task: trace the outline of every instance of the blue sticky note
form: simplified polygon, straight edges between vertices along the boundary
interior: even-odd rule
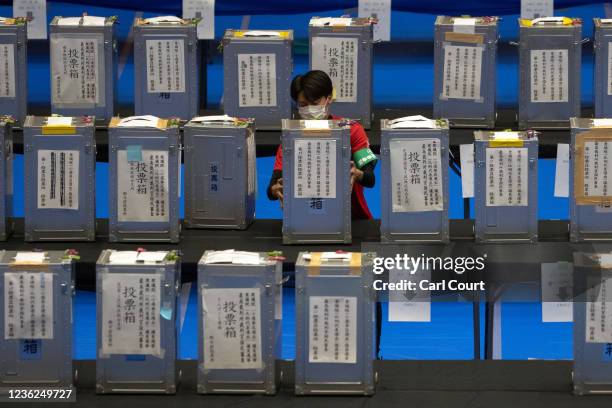
[[[19,345],[20,349],[20,360],[40,360],[42,357],[42,349],[41,351],[42,341],[39,339],[24,339],[20,341]]]
[[[603,345],[603,351],[602,360],[606,362],[612,362],[612,343],[607,343]]]
[[[127,151],[127,161],[130,162],[138,162],[142,161],[142,146],[140,145],[128,145],[126,149]]]

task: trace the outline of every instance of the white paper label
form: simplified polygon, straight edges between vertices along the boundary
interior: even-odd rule
[[[541,268],[542,322],[573,322],[573,265],[565,262],[559,262],[557,263],[542,263]]]
[[[263,367],[262,356],[261,333],[260,288],[238,288],[210,289],[202,288],[202,297],[204,336],[204,363],[205,369],[259,369]]]
[[[155,116],[151,115],[142,115],[138,116],[132,116],[125,118],[121,119],[117,126],[118,127],[144,127],[157,128],[159,124],[159,118]]]
[[[436,121],[425,117],[421,115],[414,115],[393,119],[388,122],[388,127],[393,129],[412,128],[432,129],[436,128]]]
[[[161,355],[160,338],[160,326],[161,276],[156,274],[106,273],[102,279],[102,336],[101,355],[119,354]]]
[[[257,190],[257,182],[256,159],[256,152],[255,135],[253,134],[247,137],[247,172],[248,170],[247,179],[247,192],[250,196],[250,194],[256,194]]]
[[[535,103],[542,102],[568,102],[568,49],[557,49],[553,50],[530,50],[530,61],[531,73],[530,78],[531,102]]]
[[[62,209],[79,210],[79,158],[80,152],[77,150],[38,150],[38,209]]]
[[[76,38],[51,35],[51,74],[52,82],[51,86],[53,102],[57,104],[99,104],[104,107],[103,93],[100,89],[103,79],[104,72],[98,69],[104,64],[104,54],[99,52],[103,39],[91,38]]]
[[[350,17],[322,17],[324,18],[316,17],[312,17],[310,20],[309,25],[314,26],[351,26],[353,19]]]
[[[238,54],[238,81],[239,103],[239,107],[258,107],[265,106],[269,107],[277,105],[276,80],[276,58],[275,54]]]
[[[17,252],[14,259],[14,263],[29,263],[40,264],[44,262],[46,256],[45,252]]]
[[[236,251],[232,248],[227,250],[219,251],[208,251],[204,260],[204,264],[212,264],[225,263],[249,265],[260,265],[262,262],[259,252]]]
[[[214,39],[215,27],[215,0],[183,0],[183,18],[201,18],[201,20],[197,26],[197,39]]]
[[[600,282],[587,288],[586,297],[586,343],[612,343],[612,311],[612,301],[608,299],[612,296],[612,278],[606,277],[602,277]]]
[[[593,118],[592,121],[592,126],[595,127],[603,127],[612,128],[612,119],[600,118]]]
[[[141,150],[141,160],[133,161],[128,161],[128,155],[126,150],[118,150],[117,155],[118,193],[118,222],[169,222],[169,182],[168,151],[146,150]]]
[[[357,331],[357,297],[340,297],[310,296],[309,301],[309,363],[339,363],[356,364]]]
[[[72,117],[62,116],[51,116],[46,118],[46,125],[49,126],[72,126]]]
[[[150,93],[180,93],[185,92],[185,53],[183,40],[146,40],[147,76],[147,91]]]
[[[501,140],[505,141],[512,140],[520,140],[520,134],[519,132],[509,131],[495,131],[491,133],[494,140]]]
[[[584,186],[584,197],[597,196],[611,196],[612,192],[609,187],[608,180],[612,180],[612,166],[609,166],[609,159],[612,147],[612,142],[608,141],[585,141],[583,153],[584,157],[583,180]]]
[[[336,141],[332,139],[314,139],[306,138],[304,139],[296,139],[294,143],[294,198],[336,198]]]
[[[391,21],[391,0],[358,0],[358,17],[367,18],[372,16],[377,18],[378,22],[373,27],[373,37],[374,41],[390,41]]]
[[[53,330],[53,274],[44,272],[5,272],[4,277],[4,339],[52,339],[54,335]]]
[[[28,17],[27,30],[27,39],[47,39],[47,23],[46,0],[13,0],[13,17]]]
[[[140,251],[138,253],[137,260],[141,262],[148,263],[157,263],[161,262],[165,259],[169,252],[166,251]]]
[[[390,322],[431,322],[431,292],[427,290],[420,290],[418,283],[415,290],[395,290],[389,291],[389,316],[388,318]],[[403,281],[419,282],[423,280],[431,280],[431,271],[424,269],[419,269],[413,275],[410,270],[389,268],[389,283],[399,284]]]
[[[312,70],[321,70],[327,73],[331,78],[335,92],[335,102],[357,102],[358,53],[359,43],[357,38],[341,38],[321,37],[317,36],[312,38],[311,51]]]
[[[554,15],[554,0],[521,0],[521,18],[531,19],[543,17],[550,17]]]
[[[474,34],[475,32],[476,18],[458,17],[453,18],[453,32],[467,34]]]
[[[557,197],[569,197],[569,144],[561,143],[557,145],[555,177],[554,196]]]
[[[462,184],[462,198],[474,198],[474,148],[473,144],[461,144],[460,147],[461,180]]]
[[[389,142],[392,192],[392,212],[406,212],[443,211],[443,193],[440,143],[439,139],[424,139],[418,140],[394,139]]]
[[[87,15],[82,17],[82,25],[85,26],[103,27],[106,23],[106,17],[96,16],[91,16]]]
[[[486,206],[528,206],[528,148],[486,148]]]
[[[81,23],[81,17],[62,17],[57,20],[56,24],[59,26],[79,26]]]
[[[444,44],[444,73],[441,99],[462,99],[480,101],[482,100],[481,91],[482,62],[483,48],[480,46],[459,46]]]
[[[304,120],[303,122],[305,130],[306,129],[315,129],[319,130],[324,129],[330,129],[328,120]]]
[[[0,98],[15,98],[15,48],[14,44],[0,44]]]

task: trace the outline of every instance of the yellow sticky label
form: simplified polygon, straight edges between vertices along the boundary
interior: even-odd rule
[[[520,25],[526,27],[532,27],[533,25],[533,20],[527,19],[520,19]],[[571,25],[573,22],[573,18],[563,17],[562,20],[562,25],[565,26]]]
[[[498,139],[496,140],[491,140],[489,143],[489,147],[523,147],[523,140],[513,140],[515,139],[509,140]]]
[[[69,135],[76,134],[76,126],[54,125],[46,125],[42,127],[42,135]]]

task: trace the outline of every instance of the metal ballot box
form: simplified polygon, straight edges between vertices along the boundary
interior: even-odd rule
[[[256,175],[256,160],[254,124],[253,120],[234,118],[227,116],[208,116],[194,118],[184,126],[185,174],[185,224],[187,228],[246,229],[252,222],[255,215]]]
[[[0,116],[0,158],[3,158],[0,161],[0,241],[5,241],[11,235],[14,226],[13,215],[13,164],[14,160],[13,149],[13,136],[11,126],[13,122],[12,118]]]
[[[612,190],[608,190],[607,179],[612,169],[608,165],[612,152],[612,119],[571,118],[570,178],[569,187],[570,213],[570,238],[571,242],[612,240]]]
[[[282,263],[278,253],[261,253],[227,250],[223,251],[206,251],[198,264],[198,313],[199,353],[197,389],[199,393],[250,393],[275,394],[280,384],[280,376],[276,375],[276,361],[281,355],[282,285]]]
[[[115,37],[117,17],[97,17],[85,15],[81,17],[54,17],[50,25],[51,104],[52,113],[71,116],[94,116],[99,120],[109,121],[114,113],[117,91],[117,43]]]
[[[448,198],[448,166],[449,126],[446,120],[431,120],[418,115],[391,120],[385,119],[381,120],[381,241],[386,242],[449,242]]]
[[[496,111],[496,59],[498,36],[498,17],[460,17],[438,16],[435,21],[434,84],[434,118],[448,118],[452,127],[474,127],[491,128],[495,127]]]
[[[612,287],[612,254],[606,250],[606,253],[574,253],[574,292],[575,296],[573,302],[574,362],[573,375],[574,393],[578,395],[593,395],[612,394],[612,325],[609,315],[609,306],[611,301]]]
[[[296,293],[296,338],[295,391],[296,395],[323,394],[351,394],[372,395],[375,390],[375,375],[373,367],[376,352],[374,333],[376,323],[375,308],[376,298],[372,283],[372,254],[327,252],[319,253],[309,253],[301,252],[296,263],[295,287]]]
[[[593,89],[594,93],[594,113],[596,118],[612,118],[612,66],[609,61],[612,57],[612,20],[606,19],[594,18],[594,31],[593,35],[594,39],[594,85]]]
[[[531,20],[519,19],[520,33],[519,56],[519,100],[518,123],[520,129],[534,128],[538,129],[557,128],[568,128],[570,117],[580,116],[580,95],[582,32],[582,20],[563,17],[548,17]]]
[[[475,188],[475,237],[477,242],[537,242],[538,227],[537,216],[537,201],[538,195],[537,186],[538,138],[534,132],[504,132],[476,131],[474,144],[475,160],[474,176]]]
[[[95,177],[96,153],[94,117],[44,117],[28,116],[23,125],[24,141],[25,208],[24,221],[24,241],[95,241]]]
[[[5,333],[0,337],[0,397],[16,389],[47,389],[52,388],[73,391],[72,340],[72,298],[74,294],[74,265],[73,258],[76,254],[72,251],[23,252],[0,250],[0,302],[3,311],[0,315],[0,326]]]
[[[347,118],[358,120],[366,129],[370,128],[372,119],[373,57],[373,25],[377,20],[370,18],[327,18],[313,17],[309,22],[310,70],[324,70],[331,78],[334,88],[334,102],[330,108],[332,114]]]
[[[227,29],[222,41],[224,68],[224,87],[223,104],[225,112],[230,116],[256,118],[256,125],[258,129],[271,129],[276,130],[281,128],[281,120],[291,118],[292,112],[292,105],[290,95],[290,87],[293,70],[293,30],[270,31],[252,30],[239,30]]]
[[[9,115],[21,123],[25,118],[27,114],[27,96],[28,92],[27,85],[27,43],[26,18],[8,18],[0,17],[0,55],[3,61],[0,65],[0,115]]]
[[[172,16],[136,19],[134,25],[135,115],[142,115],[149,114],[161,117],[177,117],[186,120],[197,115],[199,108],[200,54],[197,37],[197,19],[182,19]]]
[[[126,251],[104,250],[100,255],[96,267],[96,299],[97,332],[96,393],[148,393],[175,394],[180,376],[175,364],[177,357],[177,321],[180,281],[180,263],[178,254],[174,251]]]
[[[178,120],[167,120],[148,115],[123,118],[113,118],[109,125],[109,242],[179,242],[180,234],[179,208],[181,151],[178,124]]]
[[[317,243],[351,243],[351,202],[350,169],[351,152],[350,137],[350,124],[340,121],[330,121],[290,120],[284,119],[282,137],[283,169],[283,224],[282,231],[284,244]]]

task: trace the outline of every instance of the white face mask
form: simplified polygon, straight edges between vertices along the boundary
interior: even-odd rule
[[[328,115],[328,105],[327,103],[323,105],[308,105],[299,107],[298,111],[301,118],[307,120],[318,120],[327,119]]]

